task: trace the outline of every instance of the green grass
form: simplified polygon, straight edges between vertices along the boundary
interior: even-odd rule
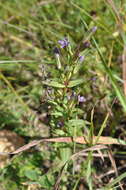
[[[102,147],[96,150],[94,146],[93,136],[97,136],[95,142],[97,144],[102,136],[125,140],[126,134],[125,128],[126,98],[123,93],[122,64],[121,58],[125,42],[125,25],[124,20],[126,12],[125,9],[126,1],[114,1],[118,15],[112,6],[111,1],[97,0],[56,0],[58,1],[44,0],[40,1],[36,0],[20,0],[7,1],[1,0],[0,3],[0,104],[0,127],[1,131],[4,129],[13,131],[22,136],[26,144],[35,139],[46,137],[73,137],[73,141],[78,136],[83,136],[87,144],[79,144],[74,142],[66,143],[57,142],[55,143],[43,143],[26,151],[12,157],[7,165],[2,169],[0,169],[0,189],[5,190],[11,190],[44,189],[48,190],[57,189],[65,190],[69,189],[74,190],[81,189],[92,190],[97,189],[104,190],[117,189],[118,185],[124,184],[126,179],[124,163],[125,146],[117,145],[111,145],[108,150]],[[60,49],[60,60],[61,68],[57,67],[59,63],[54,54],[54,47],[59,47],[58,41],[65,37],[68,37],[70,44],[66,49]],[[83,62],[80,64],[77,55],[78,47],[80,53],[85,57]],[[82,40],[86,41],[87,38],[90,43],[90,47],[86,48],[81,44]],[[121,15],[123,26],[119,29],[118,14]],[[78,95],[83,96],[86,101],[82,103],[78,103]],[[97,25],[97,31],[92,34],[90,30]],[[78,156],[73,157],[76,152]],[[121,189],[126,189],[124,185]],[[84,149],[83,153],[79,154]],[[111,175],[108,173],[112,171]]]

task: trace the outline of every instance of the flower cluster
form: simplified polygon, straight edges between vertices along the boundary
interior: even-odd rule
[[[59,40],[58,43],[60,44],[61,48],[63,48],[67,47],[70,43],[67,38],[62,39],[64,40]]]

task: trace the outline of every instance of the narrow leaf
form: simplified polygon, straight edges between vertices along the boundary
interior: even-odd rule
[[[58,83],[60,82],[54,81],[48,81],[50,82],[44,81],[43,84],[49,86],[57,88],[65,88],[65,85]]]
[[[84,79],[79,79],[71,81],[70,80],[68,87],[71,88],[79,85],[83,83],[84,81]]]

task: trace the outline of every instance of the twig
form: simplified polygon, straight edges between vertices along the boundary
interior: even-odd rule
[[[32,141],[29,143],[12,152],[7,153],[5,152],[0,152],[0,155],[5,154],[17,154],[21,152],[25,151],[32,147],[37,145],[43,142],[57,142],[62,143],[60,142],[67,143],[71,143],[73,142],[83,144],[87,144],[87,142],[84,137],[81,136],[79,137],[74,138],[70,137],[48,138],[37,140]],[[98,141],[97,144],[101,144],[100,146],[105,145],[110,145],[114,144],[121,145],[126,145],[126,142],[122,140],[110,137],[105,137],[101,136]],[[98,136],[94,136],[92,142],[92,146],[95,145],[97,145],[95,144],[97,137]]]

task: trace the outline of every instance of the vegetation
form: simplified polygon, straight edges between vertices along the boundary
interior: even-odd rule
[[[45,0],[12,0],[1,0],[0,3],[0,92],[0,127],[1,131],[6,130],[14,132],[20,136],[27,145],[22,148],[8,152],[10,162],[0,169],[0,189],[3,190],[63,190],[80,190],[84,189],[95,190],[126,189],[126,176],[125,157],[126,133],[125,129],[126,119],[126,46],[126,38],[125,34],[126,30],[125,18],[126,10],[126,0],[108,0]],[[0,148],[1,155],[3,154]]]

